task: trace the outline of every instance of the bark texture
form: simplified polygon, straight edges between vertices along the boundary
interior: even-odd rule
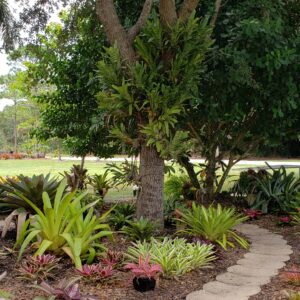
[[[200,184],[198,180],[196,172],[195,172],[193,164],[190,162],[188,157],[183,157],[179,159],[180,166],[181,164],[185,169],[194,188],[195,187],[197,189],[201,189]]]
[[[135,60],[135,52],[132,43],[129,38],[125,29],[121,24],[118,16],[116,10],[113,0],[96,0],[96,11],[98,16],[100,20],[103,25],[106,35],[109,41],[112,45],[116,44],[119,50],[123,59],[129,63],[133,63]]]
[[[178,18],[177,15],[175,3],[175,0],[160,0],[159,5],[159,10],[161,23],[166,27],[170,27],[176,23]]]
[[[156,150],[155,148],[142,145],[140,155],[140,173],[141,187],[142,187],[137,200],[137,217],[139,218],[143,216],[155,221],[158,221],[161,228],[163,227],[163,202],[164,172],[164,161]]]

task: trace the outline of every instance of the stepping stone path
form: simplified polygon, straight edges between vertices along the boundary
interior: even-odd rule
[[[247,300],[251,296],[259,293],[261,286],[270,282],[272,276],[277,275],[279,269],[285,266],[285,262],[290,259],[289,255],[293,252],[291,248],[284,239],[280,235],[271,233],[271,232],[256,225],[248,224],[237,225],[235,229],[248,237],[251,244],[248,253],[244,255],[244,258],[237,261],[237,265],[232,266],[228,268],[226,273],[221,274],[217,276],[215,281],[209,282],[204,285],[202,290],[196,291],[189,294],[186,298],[188,300]]]

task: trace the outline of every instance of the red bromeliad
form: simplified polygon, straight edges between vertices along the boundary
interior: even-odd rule
[[[139,261],[138,265],[134,263],[128,263],[125,267],[126,269],[130,269],[133,273],[135,277],[142,278],[155,278],[155,277],[158,273],[162,273],[163,271],[160,265],[158,264],[150,264],[150,257],[148,254],[144,260],[143,260],[142,256],[139,256]]]

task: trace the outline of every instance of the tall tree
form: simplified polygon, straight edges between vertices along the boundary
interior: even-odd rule
[[[96,1],[97,13],[106,33],[109,42],[117,47],[117,52],[109,50],[110,62],[100,66],[100,77],[104,78],[102,88],[105,92],[99,93],[100,107],[107,109],[116,122],[125,117],[132,122],[122,123],[114,132],[115,136],[120,136],[138,148],[140,155],[140,175],[141,191],[138,198],[137,209],[138,217],[143,216],[156,220],[162,224],[163,216],[162,202],[163,197],[164,167],[164,150],[157,138],[168,139],[171,144],[175,136],[170,135],[171,129],[175,125],[180,114],[184,113],[186,105],[194,99],[197,80],[203,69],[202,63],[205,53],[210,45],[210,32],[204,21],[200,21],[192,15],[199,1],[184,1],[177,6],[174,1],[160,1],[157,10],[158,20],[154,16],[144,29],[144,25],[149,17],[153,1],[146,0],[135,24],[128,28],[122,26],[113,1]],[[131,141],[130,133],[136,133],[134,142]],[[121,72],[122,82],[116,80]],[[115,71],[107,76],[108,70]],[[215,14],[220,9],[217,4]],[[118,61],[117,53],[121,53]]]

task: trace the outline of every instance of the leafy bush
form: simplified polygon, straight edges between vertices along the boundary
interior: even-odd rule
[[[289,292],[285,291],[285,293],[286,299],[291,300],[300,300],[300,292],[295,292],[291,291]]]
[[[273,212],[287,212],[291,210],[295,205],[295,201],[297,201],[297,195],[300,190],[300,179],[296,179],[293,173],[287,174],[286,169],[282,166],[279,170],[272,169],[272,174],[268,173],[262,178],[254,177],[254,187],[257,192],[255,201],[252,208],[261,210],[264,213]]]
[[[23,198],[37,213],[33,217],[33,221],[27,220],[24,224],[20,238],[16,243],[21,246],[19,254],[19,259],[25,250],[32,241],[36,241],[37,250],[35,255],[41,255],[47,250],[59,254],[64,252],[70,256],[74,262],[77,268],[81,268],[81,257],[85,258],[90,262],[94,259],[97,249],[104,250],[102,245],[98,240],[102,237],[112,235],[108,225],[103,223],[109,213],[109,211],[99,218],[93,215],[93,210],[92,206],[96,203],[92,203],[82,207],[81,202],[86,193],[75,196],[76,191],[68,193],[64,195],[64,191],[66,186],[66,182],[64,179],[58,188],[53,205],[52,205],[47,193],[43,194],[44,209],[42,211],[32,203],[29,199]],[[87,215],[83,215],[87,210]]]
[[[115,184],[116,185],[127,186],[135,184],[137,184],[139,171],[138,173],[138,166],[136,162],[134,161],[128,162],[130,161],[126,160],[120,164],[114,163],[108,163],[106,169],[107,167],[107,171],[112,173],[112,180]]]
[[[248,218],[238,214],[237,214],[234,208],[224,208],[219,204],[216,208],[212,206],[206,208],[203,206],[199,206],[193,203],[191,210],[186,210],[181,212],[181,218],[178,218],[177,221],[186,227],[178,232],[194,236],[198,236],[210,241],[218,243],[222,248],[226,249],[228,245],[234,248],[234,243],[230,239],[234,240],[243,247],[246,248],[248,247],[248,242],[232,230],[234,226],[241,223]]]
[[[154,235],[155,231],[157,228],[157,226],[149,220],[145,218],[141,217],[139,220],[133,221],[126,221],[127,225],[125,225],[122,229],[122,233],[126,234],[131,240],[142,240],[140,241],[148,240]]]
[[[214,253],[212,245],[206,245],[198,243],[188,243],[184,238],[177,238],[173,240],[165,238],[161,241],[151,238],[149,242],[143,241],[145,242],[138,241],[128,248],[126,256],[131,261],[138,262],[140,256],[144,259],[149,255],[152,263],[159,264],[162,268],[164,276],[168,277],[179,276],[184,274],[194,269],[207,266],[211,261],[215,259]]]
[[[107,170],[102,174],[96,174],[90,177],[89,178],[89,184],[93,187],[95,194],[101,197],[102,199],[106,195],[108,191],[111,187],[110,181],[108,178],[108,170]]]
[[[164,192],[167,197],[168,198],[179,199],[183,198],[189,200],[193,200],[195,195],[195,192],[191,183],[188,176],[184,175],[179,176],[173,175],[169,177],[169,178],[165,183],[164,188]]]
[[[111,213],[108,221],[111,227],[112,226],[115,230],[119,230],[128,223],[126,222],[128,221],[132,221],[135,214],[136,209],[134,205],[132,204],[127,203],[123,203],[121,204],[117,204],[113,209]]]

